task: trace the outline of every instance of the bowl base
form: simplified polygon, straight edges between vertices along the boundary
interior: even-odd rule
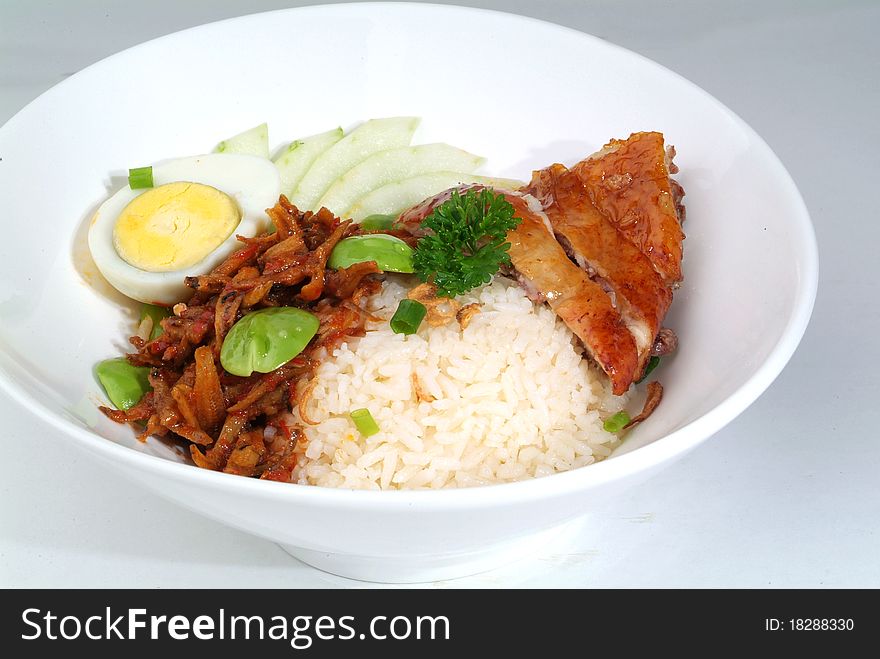
[[[566,550],[580,525],[579,519],[513,540],[486,546],[474,551],[461,553],[407,556],[369,556],[322,552],[289,545],[279,544],[285,551],[300,561],[325,572],[355,580],[385,583],[421,583],[458,578],[489,571],[551,547],[555,552]]]

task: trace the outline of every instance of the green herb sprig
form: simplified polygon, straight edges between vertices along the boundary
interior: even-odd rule
[[[521,219],[514,217],[515,209],[502,194],[496,194],[488,188],[467,190],[463,195],[454,190],[449,200],[437,206],[421,223],[422,227],[430,229],[432,233],[420,239],[413,255],[413,269],[423,281],[433,283],[437,288],[437,296],[452,298],[488,282],[501,266],[510,263],[509,249],[511,244],[506,240],[507,232],[519,225]]]

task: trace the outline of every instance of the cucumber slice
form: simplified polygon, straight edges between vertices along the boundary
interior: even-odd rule
[[[294,141],[275,158],[274,162],[281,176],[281,192],[290,197],[303,176],[319,156],[343,137],[343,128],[336,128],[329,131]]]
[[[320,155],[301,179],[290,199],[298,208],[316,210],[315,205],[335,180],[350,169],[376,152],[408,145],[419,123],[419,119],[412,117],[394,117],[369,120],[351,132]]]
[[[255,127],[220,142],[214,150],[217,153],[229,153],[251,155],[262,157],[268,159],[269,155],[268,138],[268,128],[266,122]]]
[[[452,171],[467,173],[472,172],[485,162],[485,159],[447,144],[438,143],[424,145],[403,147],[381,151],[367,158],[337,179],[315,205],[319,207],[324,206],[342,218],[358,199],[383,185],[433,172]]]
[[[494,178],[459,172],[448,172],[426,174],[387,184],[376,189],[360,198],[349,210],[347,216],[358,222],[371,215],[396,215],[445,190],[462,184],[477,183],[496,188],[515,190],[523,186],[523,182],[511,179]]]

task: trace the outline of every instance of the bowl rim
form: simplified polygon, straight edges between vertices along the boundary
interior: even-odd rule
[[[121,50],[94,63],[48,89],[17,112],[0,129],[2,134],[33,106],[44,101],[84,73],[105,66],[116,57],[184,34],[231,22],[257,19],[268,15],[349,11],[436,12],[488,16],[569,34],[609,50],[615,56],[631,58],[661,74],[673,77],[712,104],[744,133],[777,176],[791,205],[792,233],[801,261],[792,315],[764,362],[730,396],[700,417],[642,447],[591,465],[543,477],[476,487],[429,490],[369,490],[325,487],[254,479],[203,469],[134,450],[82,428],[47,408],[40,400],[23,390],[7,372],[0,368],[0,389],[22,407],[58,431],[76,440],[78,446],[113,462],[169,479],[259,498],[287,499],[292,502],[351,508],[407,508],[417,505],[422,509],[466,509],[478,505],[497,505],[551,498],[581,491],[663,464],[686,452],[724,427],[747,408],[770,386],[791,358],[803,336],[811,316],[818,286],[818,245],[807,207],[789,172],[764,139],[739,116],[698,85],[649,58],[584,32],[548,21],[496,10],[429,3],[391,2],[365,2],[286,8],[223,19],[176,31]]]

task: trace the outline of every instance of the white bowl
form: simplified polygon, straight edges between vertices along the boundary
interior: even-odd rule
[[[693,84],[644,58],[578,32],[522,17],[454,7],[358,4],[286,10],[220,22],[158,39],[99,62],[45,93],[0,129],[0,206],[4,214],[4,257],[0,262],[0,385],[27,410],[56,427],[59,441],[74,442],[135,481],[189,509],[279,543],[305,562],[342,575],[368,580],[415,581],[463,575],[487,569],[542,544],[570,522],[699,444],[739,414],[769,386],[795,350],[809,320],[817,283],[817,250],[807,211],[789,175],[765,143],[733,113]],[[424,118],[417,139],[449,141],[489,157],[490,173],[521,178],[551,162],[572,163],[614,138],[640,130],[661,130],[675,147],[687,204],[684,281],[666,323],[680,335],[680,349],[657,372],[667,391],[662,405],[607,461],[566,473],[519,483],[463,490],[400,492],[345,491],[253,480],[194,468],[161,441],[137,442],[129,428],[108,422],[95,408],[102,395],[92,375],[93,363],[124,350],[135,306],[106,287],[90,262],[83,238],[89,216],[127,167],[210,150],[219,139],[268,120],[273,144],[372,117],[415,114]]]

